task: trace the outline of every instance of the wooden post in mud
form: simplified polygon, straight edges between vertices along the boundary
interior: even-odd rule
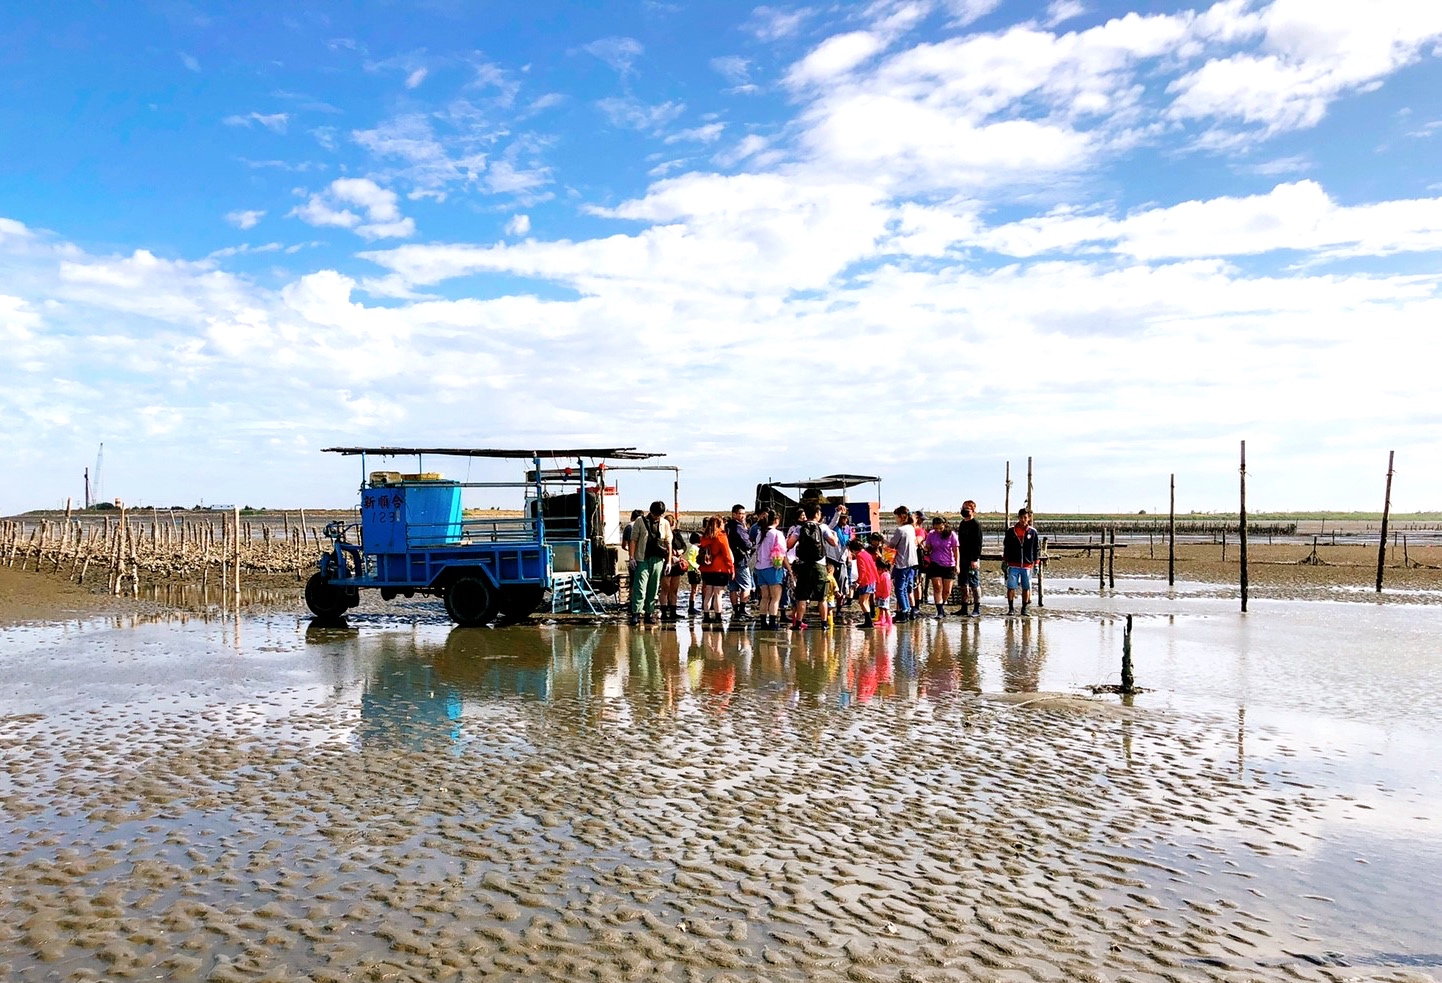
[[[1242,440],[1240,454],[1240,513],[1239,524],[1240,546],[1240,580],[1241,612],[1246,613],[1248,606],[1248,561],[1247,550],[1248,538],[1246,500],[1246,469],[1245,440]]]
[[[1376,592],[1381,594],[1383,586],[1387,531],[1390,509],[1390,495],[1394,470],[1395,451],[1389,451],[1389,460],[1384,501],[1384,509],[1382,515],[1380,539],[1376,579]]]
[[[1029,513],[1033,511],[1033,470],[1032,457],[1028,455],[1027,464],[1027,478],[1026,507]]]
[[[1135,684],[1132,657],[1132,615],[1128,614],[1126,620],[1123,641],[1123,649],[1121,679],[1121,693],[1128,694],[1135,692]]]
[[[241,525],[240,516],[240,508],[237,504],[234,508],[234,518],[235,532],[234,541],[235,545],[234,568],[234,584],[235,598],[237,609],[239,605],[241,586],[241,543],[239,534]]]
[[[1007,524],[1010,520],[1010,494],[1012,483],[1010,476],[1010,462],[1006,461],[1005,472],[1003,523],[1003,530],[1005,530]]]
[[[1110,544],[1111,548],[1107,551],[1108,557],[1108,585],[1110,589],[1115,589],[1115,569],[1116,541],[1116,528],[1113,524],[1110,529]]]
[[[1168,586],[1175,586],[1175,476],[1173,472],[1170,479],[1170,498],[1168,531],[1169,535],[1168,558]]]
[[[1106,530],[1102,528],[1098,552],[1098,569],[1099,591],[1106,587],[1105,571],[1106,573],[1106,550],[1105,546],[1106,534]]]

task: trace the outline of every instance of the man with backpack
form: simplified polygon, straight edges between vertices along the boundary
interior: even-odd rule
[[[630,528],[631,535],[627,544],[633,571],[630,602],[630,625],[640,624],[643,616],[647,624],[656,624],[655,605],[662,575],[672,561],[672,526],[665,518],[666,504],[660,500],[651,503],[649,511],[634,521]]]
[[[755,553],[756,543],[752,527],[748,526],[745,505],[735,504],[724,526],[735,568],[729,587],[733,621],[746,620],[746,604],[754,585],[752,569],[752,559]]]
[[[826,596],[828,580],[827,547],[839,549],[835,531],[819,521],[821,513],[819,505],[813,502],[802,505],[802,521],[788,536],[787,547],[795,552],[792,570],[795,581],[795,611],[791,628],[798,630],[804,627],[808,604],[814,602],[819,605],[823,625],[829,627],[830,623]]]

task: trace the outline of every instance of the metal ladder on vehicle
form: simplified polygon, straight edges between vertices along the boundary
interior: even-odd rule
[[[554,573],[552,581],[551,613],[587,614],[598,615],[602,613],[597,603],[599,596],[584,573],[580,572]]]

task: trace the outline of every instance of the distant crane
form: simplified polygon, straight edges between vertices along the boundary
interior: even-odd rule
[[[100,442],[94,469],[94,481],[92,489],[87,482],[88,497],[94,500],[89,504],[98,504],[103,500],[102,481],[103,449],[103,442]]]

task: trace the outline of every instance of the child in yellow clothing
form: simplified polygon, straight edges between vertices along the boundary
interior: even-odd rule
[[[833,570],[828,567],[825,595],[822,605],[822,615],[827,628],[830,629],[833,625],[833,619],[836,601],[839,590],[839,586]]]

